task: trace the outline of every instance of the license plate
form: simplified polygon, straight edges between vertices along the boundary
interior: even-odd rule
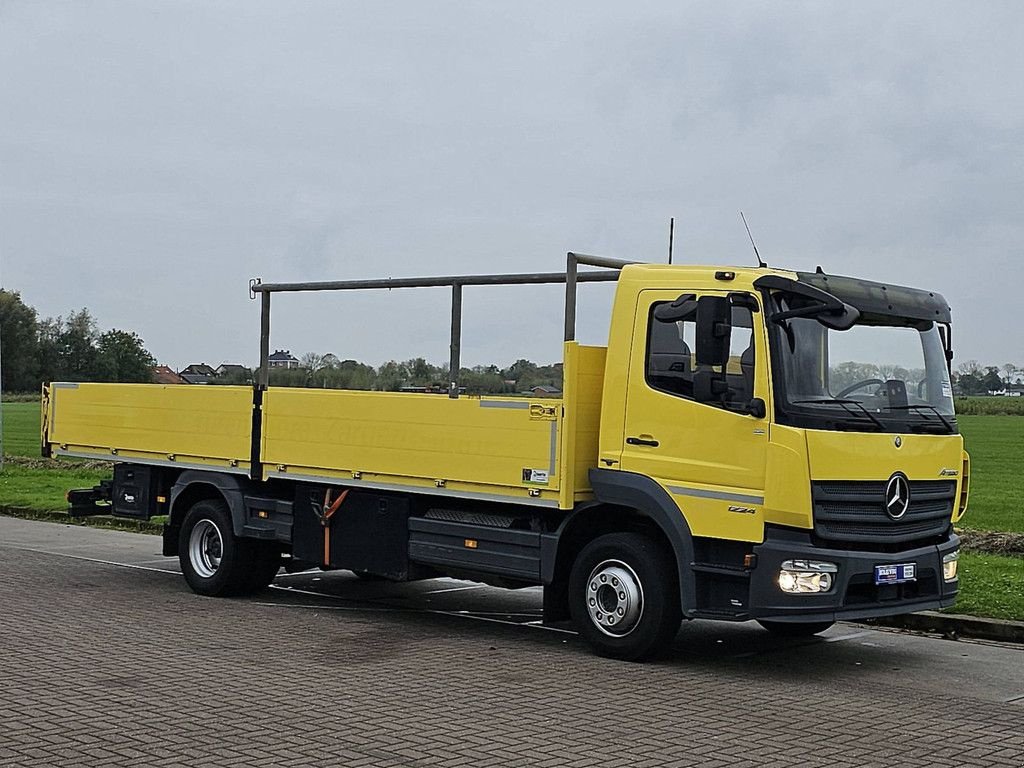
[[[916,581],[916,564],[912,563],[905,564],[883,565],[878,565],[874,567],[875,584],[877,585],[902,583]]]

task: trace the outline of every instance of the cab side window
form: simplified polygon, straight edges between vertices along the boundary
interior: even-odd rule
[[[695,348],[695,322],[691,320],[672,322],[661,322],[654,317],[654,311],[659,304],[655,304],[651,309],[646,367],[648,384],[655,389],[688,398],[693,398],[693,376],[695,368],[694,352]]]
[[[696,356],[696,324],[693,318],[680,321],[664,322],[655,317],[655,310],[665,302],[652,305],[649,316],[646,362],[646,381],[653,389],[687,399],[694,399],[694,375],[700,370],[713,370],[719,374],[724,374],[727,387],[720,400],[706,404],[729,409],[744,407],[754,396],[755,351],[752,313],[748,307],[734,306],[731,310],[732,328],[729,343],[729,360],[725,366],[712,367],[703,364]]]

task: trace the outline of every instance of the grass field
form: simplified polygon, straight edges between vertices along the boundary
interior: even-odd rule
[[[2,415],[3,421],[3,449],[5,454],[17,456],[27,456],[38,457],[40,453],[40,405],[37,399],[33,402],[4,402]]]
[[[963,527],[984,530],[1024,532],[1024,455],[1024,418],[1012,416],[959,416],[958,422],[971,458],[971,490],[968,510],[961,523]]]

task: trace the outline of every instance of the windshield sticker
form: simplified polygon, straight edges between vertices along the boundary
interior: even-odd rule
[[[952,390],[949,381],[943,381],[941,387],[942,396],[946,398],[952,397]]]

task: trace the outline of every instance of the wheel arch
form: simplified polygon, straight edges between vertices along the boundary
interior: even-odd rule
[[[683,514],[667,492],[651,478],[633,473],[591,468],[590,480],[597,501],[579,507],[567,516],[552,536],[553,540],[542,563],[545,591],[551,590],[551,594],[545,601],[545,614],[551,613],[553,618],[562,618],[567,614],[568,594],[563,594],[574,559],[586,543],[603,534],[624,531],[645,532],[659,539],[670,549],[677,570],[681,608],[684,617],[691,617],[696,604],[695,586],[690,565],[694,559],[692,536]]]
[[[224,473],[193,470],[186,470],[179,475],[170,491],[169,515],[164,531],[163,551],[165,555],[176,554],[178,537],[182,522],[191,507],[200,501],[211,499],[223,500],[227,505],[231,517],[233,532],[236,537],[242,536],[245,519],[245,507],[242,481],[236,476]]]

